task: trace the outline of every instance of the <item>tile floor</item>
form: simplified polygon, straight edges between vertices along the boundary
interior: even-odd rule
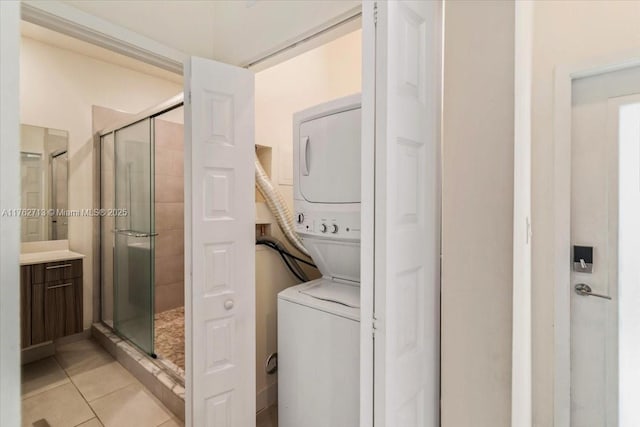
[[[93,340],[83,340],[57,347],[55,356],[22,366],[22,427],[32,427],[174,427],[184,425],[138,381]]]

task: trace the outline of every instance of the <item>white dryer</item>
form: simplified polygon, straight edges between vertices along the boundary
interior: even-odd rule
[[[296,228],[323,277],[285,290],[278,295],[278,387],[279,427],[353,427],[359,425],[360,269],[360,206],[361,104],[359,95],[353,95],[314,107],[295,114],[293,120],[294,162],[294,204],[296,215]]]

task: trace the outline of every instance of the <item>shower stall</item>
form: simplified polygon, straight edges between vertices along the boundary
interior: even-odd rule
[[[182,206],[184,183],[181,154],[179,150],[182,146],[182,94],[164,103],[100,132],[100,200],[101,312],[102,322],[112,328],[114,332],[154,358],[165,358],[180,366],[180,360],[173,354],[164,354],[157,349],[157,321],[168,308],[182,314],[182,325],[184,325],[183,296],[184,284],[181,293],[179,285],[184,278],[183,253],[183,235]],[[165,328],[164,335],[174,335],[179,338],[173,342],[176,352],[184,351],[183,331],[169,331]],[[173,295],[164,295],[170,285],[163,282],[167,277],[175,278],[177,285],[171,288]],[[171,205],[172,215],[166,215],[166,205]]]

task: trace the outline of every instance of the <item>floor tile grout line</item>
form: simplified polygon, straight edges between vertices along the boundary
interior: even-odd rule
[[[137,385],[144,393],[156,403],[159,404],[160,408],[166,413],[169,418],[163,421],[155,427],[158,427],[163,424],[173,419],[174,417],[173,413],[158,399],[139,381],[134,377],[135,382],[129,384],[119,389],[106,394],[89,402],[87,401],[92,411],[95,414],[91,403],[120,391],[133,385]],[[96,418],[104,425],[101,418],[96,414]],[[83,399],[86,400],[83,395]]]
[[[115,363],[128,373],[131,377],[131,381],[128,383],[123,385],[116,389],[102,395],[96,397],[89,401],[80,390],[78,386],[74,380],[73,377],[69,376],[71,382],[81,394],[83,398],[90,406],[92,402],[94,402],[113,393],[121,390],[133,384],[138,383],[144,387],[142,383],[124,368],[117,360],[113,359],[112,361],[107,364]],[[106,366],[105,364],[100,366]]]
[[[81,426],[81,425],[90,421],[95,418],[96,419],[103,425],[104,425],[98,417],[96,416],[91,417],[79,423],[74,426],[75,427]],[[93,414],[95,415],[95,413]]]
[[[104,426],[105,424],[103,421],[95,411],[91,403],[101,398],[112,393],[108,393],[93,400],[89,401],[80,390],[69,373],[66,369],[62,367],[60,363],[55,356],[58,353],[54,354],[54,359],[67,376],[70,382],[73,386],[78,392],[85,403],[86,403],[90,410],[94,415],[94,417],[84,421],[76,426],[80,425],[89,421],[94,418],[96,418],[100,424]],[[128,384],[112,392],[118,391],[126,387],[131,384]],[[110,354],[114,362],[118,362]]]
[[[126,388],[134,386],[141,391],[158,405],[165,418],[155,427],[158,427],[168,422],[178,420],[169,408],[158,398],[140,381],[132,374],[130,382],[110,392],[89,401],[82,392],[74,380],[68,369],[64,368],[59,358],[58,351],[51,356],[56,367],[64,373],[64,382],[54,387],[42,391],[28,397],[23,397],[20,401],[25,401],[49,391],[71,384],[72,388],[79,394],[83,402],[87,405],[93,416],[79,423],[75,427],[92,420],[95,418],[101,425],[105,426],[104,422],[96,412],[92,404],[101,399],[123,390]],[[111,360],[107,363],[116,363],[128,372],[119,361],[109,354]],[[72,364],[69,368],[76,365]],[[81,360],[92,357],[90,356]]]
[[[113,390],[90,401],[87,400],[87,402],[90,405],[98,400],[102,399],[115,393],[123,390],[124,389],[136,384],[146,389],[143,384],[138,381],[134,378],[135,381],[127,384],[115,390]]]
[[[76,425],[75,427],[87,422],[94,418],[98,419],[99,423],[103,425],[102,421],[98,416],[91,405],[87,400],[76,384],[73,380],[71,376],[67,371],[67,370],[62,367],[60,363],[55,356],[58,353],[54,353],[54,359],[58,365],[64,372],[67,376],[70,382],[76,390],[88,407],[91,412],[95,416],[88,419]]]
[[[104,425],[101,420],[95,412],[89,403],[73,381],[71,377],[66,370],[62,367],[60,363],[55,356],[55,354],[49,357],[51,358],[64,374],[67,380],[67,382],[48,389],[45,389],[40,392],[25,398],[24,396],[21,400],[22,401],[28,400],[32,398],[39,396],[44,393],[49,392],[66,385],[70,384],[76,391],[80,396],[94,416],[80,422],[75,427],[87,422],[94,418],[98,419],[100,423]]]
[[[72,382],[71,378],[63,367],[59,363],[55,356],[55,349],[54,354],[45,358],[30,363],[36,363],[41,362],[50,358],[51,358],[64,374],[68,382],[63,382],[63,383],[48,389],[44,389],[38,392],[27,397],[21,396],[21,401],[27,400],[37,396],[42,395],[41,394]],[[21,381],[21,387],[22,385],[22,379]]]
[[[69,384],[73,384],[69,381],[55,386],[47,389],[43,389],[43,390],[36,393],[28,396],[26,397],[22,396],[21,399],[22,402],[29,400],[35,397],[37,397],[47,392],[52,391],[60,387],[62,387]]]

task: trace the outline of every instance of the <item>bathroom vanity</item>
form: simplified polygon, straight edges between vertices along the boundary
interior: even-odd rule
[[[68,144],[69,133],[65,130],[22,124],[20,149],[21,193],[21,209],[32,213],[21,217],[20,287],[21,291],[21,347],[26,348],[78,333],[83,331],[83,255],[69,250],[68,232],[69,170]]]
[[[21,344],[22,348],[54,340],[61,337],[78,333],[83,331],[83,255],[66,249],[22,253],[20,258],[21,268],[20,272],[21,292]]]

